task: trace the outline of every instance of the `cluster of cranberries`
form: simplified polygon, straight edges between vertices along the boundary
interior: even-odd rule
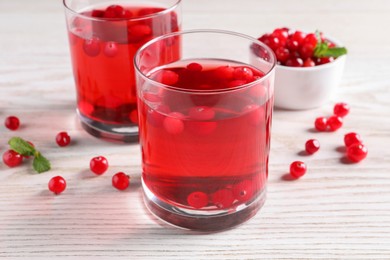
[[[342,127],[343,122],[343,118],[349,113],[350,109],[349,104],[342,102],[335,104],[332,116],[328,117],[319,117],[315,119],[314,125],[316,130],[321,132],[326,131],[335,131]],[[356,163],[361,161],[367,157],[368,151],[360,135],[354,132],[351,132],[344,135],[344,142],[346,149],[346,157],[352,162]],[[305,174],[307,169],[306,164],[301,161],[296,161],[290,164],[290,175],[295,179],[299,178]],[[314,139],[309,139],[305,144],[305,149],[308,154],[313,154],[317,152],[320,148],[320,144],[318,140]]]
[[[250,180],[244,180],[231,186],[220,189],[214,192],[209,194],[205,192],[201,191],[197,191],[190,193],[187,197],[187,204],[193,208],[198,209],[203,208],[209,205],[213,205],[220,209],[225,209],[230,207],[236,203],[238,204],[243,203],[251,199],[255,193],[255,189],[254,182]]]
[[[3,153],[2,159],[4,163],[9,167],[14,167],[19,166],[22,162],[24,158],[28,159],[28,156],[23,156],[15,151],[10,149]],[[90,170],[97,175],[103,174],[108,168],[108,162],[106,158],[102,156],[98,156],[91,159],[90,164]],[[56,176],[51,178],[48,184],[49,190],[56,194],[60,194],[64,191],[66,187],[66,183],[65,179],[61,176]],[[112,185],[116,188],[120,190],[124,190],[128,187],[130,183],[129,176],[122,172],[117,172],[112,178]],[[60,132],[56,135],[55,139],[58,146],[63,147],[67,146],[71,143],[71,138],[67,132]],[[14,116],[10,116],[5,119],[5,126],[10,130],[14,131],[18,129],[20,125],[20,121],[18,117]],[[32,142],[27,142],[32,146],[34,146]]]
[[[328,63],[334,60],[334,57],[323,57],[319,58],[314,56],[314,51],[317,45],[318,41],[317,37],[315,33],[309,33],[307,34],[298,30],[294,31],[287,28],[277,28],[272,33],[263,35],[257,39],[270,47],[274,52],[277,58],[278,64],[293,67],[311,67]],[[333,47],[336,45],[325,38],[321,35],[321,40],[329,45],[329,47]]]

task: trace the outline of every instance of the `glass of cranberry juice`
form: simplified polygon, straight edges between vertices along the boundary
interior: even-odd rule
[[[145,203],[151,212],[163,220],[173,225],[192,230],[211,231],[226,229],[239,224],[254,216],[264,203],[268,170],[268,160],[270,145],[270,133],[273,105],[273,86],[275,59],[272,50],[262,43],[248,36],[232,32],[213,30],[197,30],[169,34],[150,41],[140,48],[135,57],[139,118],[140,140],[143,164],[143,173],[142,177]],[[151,60],[155,53],[165,53],[170,59]],[[181,48],[180,58],[175,56],[175,47],[179,41]],[[257,49],[256,55],[250,50]]]
[[[181,22],[180,0],[154,0],[150,1],[140,0],[63,0],[65,10],[73,72],[77,94],[77,108],[82,125],[86,131],[98,137],[121,141],[138,141],[138,117],[133,58],[136,51],[146,42],[153,38],[167,33],[180,31]],[[157,59],[164,60],[162,52]],[[179,49],[176,45],[175,50],[178,56]]]

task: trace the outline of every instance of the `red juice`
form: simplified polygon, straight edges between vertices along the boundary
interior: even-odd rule
[[[273,95],[268,92],[268,81],[256,81],[265,75],[255,68],[245,64],[216,60],[195,60],[193,61],[182,61],[158,68],[149,74],[149,79],[165,84],[171,87],[147,86],[139,93],[140,125],[140,141],[143,159],[143,180],[146,188],[161,200],[182,208],[201,210],[223,210],[252,202],[261,195],[264,189],[268,170],[267,166],[270,143],[270,132],[272,113],[272,101]]]
[[[110,6],[90,8],[74,18],[69,27],[69,38],[73,69],[77,92],[78,102],[78,109],[82,116],[99,123],[117,125],[130,125],[138,123],[138,118],[133,59],[135,52],[147,41],[157,36],[179,30],[178,16],[175,12],[159,13],[165,10],[157,7],[143,6],[126,6],[112,5]],[[179,56],[179,43],[170,47],[171,56]],[[158,59],[163,60],[165,53],[161,52]]]

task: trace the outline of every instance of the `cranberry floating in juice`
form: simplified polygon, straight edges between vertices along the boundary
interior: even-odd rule
[[[93,1],[86,5],[82,1],[70,0],[65,2],[73,72],[76,85],[78,110],[83,126],[89,132],[97,136],[125,141],[136,140],[138,132],[138,116],[134,74],[133,57],[136,51],[146,42],[157,36],[180,30],[180,19],[179,1],[151,1],[152,5],[145,5],[144,1],[122,1],[118,2],[112,1],[107,2]],[[175,42],[174,45],[159,53],[158,60],[173,60],[178,58],[179,52],[179,42]]]
[[[190,31],[185,33],[169,34],[145,45],[136,55],[137,83],[139,114],[140,139],[143,163],[143,174],[142,178],[146,204],[155,215],[175,225],[191,229],[206,230],[215,230],[227,228],[241,223],[255,214],[264,202],[268,169],[268,157],[270,145],[270,129],[272,117],[273,93],[273,67],[274,57],[271,50],[254,39],[238,34],[221,31]],[[145,54],[155,49],[159,49],[160,44],[181,39],[182,55],[179,61],[165,63],[160,66],[149,66]],[[253,41],[265,50],[267,60],[260,59],[250,63],[251,48]],[[224,42],[228,46],[221,49],[220,44],[212,44],[196,48],[207,41],[208,37],[215,38],[215,43]]]

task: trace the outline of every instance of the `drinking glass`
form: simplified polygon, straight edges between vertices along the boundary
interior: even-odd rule
[[[133,60],[134,55],[140,46],[153,38],[167,33],[179,31],[181,26],[181,0],[63,0],[65,11],[72,65],[77,95],[77,109],[82,125],[87,132],[98,137],[126,142],[138,140],[138,117]],[[164,57],[155,57],[160,60]]]
[[[135,56],[135,61],[139,116],[140,142],[143,164],[142,180],[145,203],[152,213],[168,223],[187,229],[203,231],[213,231],[227,229],[243,222],[255,215],[265,201],[272,114],[275,59],[273,52],[265,45],[253,38],[239,33],[217,30],[195,30],[168,34],[150,41],[138,50]],[[180,55],[176,54],[179,45]],[[157,56],[162,52],[165,56]]]

